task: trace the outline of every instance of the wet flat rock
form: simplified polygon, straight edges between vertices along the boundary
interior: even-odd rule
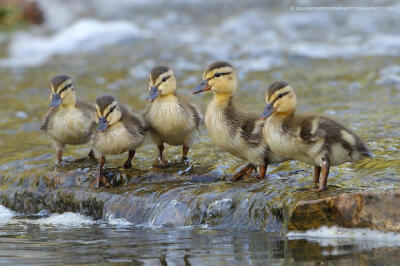
[[[259,230],[276,233],[284,233],[290,230],[307,230],[324,226],[361,227],[400,232],[400,190],[376,192],[367,191],[355,192],[344,189],[332,188],[322,193],[311,192],[305,189],[310,183],[305,183],[302,188],[293,184],[293,177],[270,177],[263,180],[254,179],[237,182],[230,182],[216,172],[199,175],[182,175],[152,171],[146,172],[138,170],[127,171],[111,169],[109,175],[119,180],[113,188],[93,188],[89,185],[97,172],[90,170],[53,171],[37,176],[0,178],[0,204],[26,214],[35,214],[45,210],[51,213],[76,212],[90,216],[96,219],[103,219],[108,217],[123,218],[136,225],[156,226],[206,225],[212,228],[221,229]]]
[[[323,225],[330,226],[338,225],[344,227],[365,227],[379,230],[400,232],[400,190],[395,191],[379,192],[364,191],[366,192],[348,193],[317,200],[305,201],[301,201],[297,203],[290,217],[288,226],[289,230],[297,230],[301,231],[305,230],[318,228]]]

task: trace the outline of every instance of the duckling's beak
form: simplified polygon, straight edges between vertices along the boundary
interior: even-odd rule
[[[206,80],[208,79],[204,80],[192,90],[192,94],[198,94],[198,93],[211,90],[211,86],[208,85],[208,80]]]
[[[267,103],[261,115],[262,120],[263,119],[267,119],[270,115],[271,116],[275,109],[274,108],[272,104],[271,103]]]
[[[159,95],[159,90],[156,86],[152,86],[150,91],[150,95],[148,97],[148,101],[149,101],[153,102]]]
[[[107,121],[105,117],[101,117],[99,118],[98,127],[98,131],[104,132],[107,129],[108,125]]]
[[[61,99],[59,95],[60,94],[52,94],[52,100],[49,106],[49,107],[54,109],[58,107],[61,103]]]

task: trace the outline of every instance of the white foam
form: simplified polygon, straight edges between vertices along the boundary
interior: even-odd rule
[[[17,213],[7,208],[2,205],[0,205],[0,224],[2,224],[6,223],[13,217],[17,215]]]
[[[400,246],[400,234],[392,232],[386,232],[375,230],[370,229],[352,228],[343,228],[335,226],[329,227],[323,226],[318,229],[312,230],[308,230],[304,232],[296,231],[289,232],[286,236],[290,239],[305,239],[320,240],[329,239],[336,240],[345,239],[361,241],[370,240],[375,242],[382,242],[391,243],[396,246]]]
[[[299,239],[305,239],[310,242],[314,242],[323,248],[322,251],[322,255],[328,256],[329,255],[340,255],[354,253],[354,250],[363,251],[367,251],[383,247],[400,247],[400,234],[369,229],[353,229],[337,227],[338,226],[330,227],[324,226],[315,230],[308,230],[304,232],[298,232],[296,231],[290,232],[286,235],[290,240]],[[348,247],[352,245],[352,249]]]
[[[78,227],[90,225],[94,224],[95,222],[93,219],[87,216],[76,213],[68,212],[64,212],[66,213],[58,214],[53,214],[49,216],[49,217],[31,221],[32,223],[41,225],[46,226],[59,226],[74,227]]]
[[[10,58],[0,60],[0,66],[36,66],[42,64],[53,55],[60,54],[66,54],[88,52],[94,51],[106,46],[119,43],[126,40],[143,37],[143,35],[137,26],[131,22],[123,21],[116,21],[104,22],[93,19],[82,19],[50,37],[37,37],[28,33],[20,33],[15,35],[9,47]]]
[[[114,226],[119,228],[120,227],[130,227],[134,224],[130,222],[123,218],[115,218],[114,215],[110,214],[107,214],[105,220],[106,224],[109,225]]]

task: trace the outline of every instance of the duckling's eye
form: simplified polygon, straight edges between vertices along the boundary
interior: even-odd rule
[[[163,77],[161,81],[164,82],[165,82],[172,76],[167,76]]]
[[[215,73],[214,77],[220,77],[221,75],[221,73],[217,73],[219,72]]]

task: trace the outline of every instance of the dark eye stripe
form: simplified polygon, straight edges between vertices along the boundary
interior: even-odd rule
[[[214,77],[219,77],[223,75],[228,75],[232,73],[233,72],[218,72],[214,74]]]
[[[60,95],[61,93],[71,87],[72,87],[72,83],[69,84],[62,88],[58,94]]]
[[[113,112],[117,105],[115,105],[111,107],[109,111],[105,117],[108,117],[111,112]]]
[[[286,93],[282,93],[278,95],[278,98],[281,98],[286,95],[290,93],[288,92],[284,92]]]
[[[289,91],[282,93],[277,96],[272,102],[271,104],[274,104],[277,100],[290,93]]]

